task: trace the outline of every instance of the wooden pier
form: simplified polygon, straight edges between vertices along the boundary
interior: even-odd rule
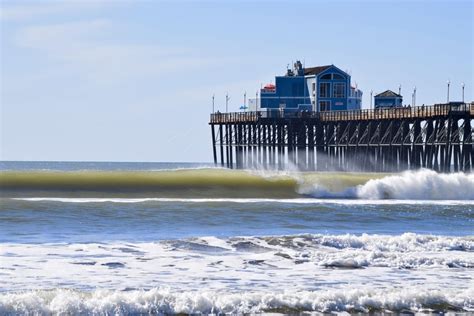
[[[442,172],[459,171],[470,172],[474,166],[474,121],[474,103],[450,103],[425,106],[367,110],[319,112],[286,112],[282,110],[211,114],[210,121],[214,162],[228,168],[264,168],[281,170],[296,167],[301,170],[316,170],[320,171],[343,170],[390,172],[422,168],[427,168]]]

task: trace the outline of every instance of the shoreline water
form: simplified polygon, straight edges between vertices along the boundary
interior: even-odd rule
[[[0,314],[49,314],[230,313],[368,312],[474,312],[474,281],[472,274],[474,267],[474,199],[470,195],[474,190],[473,174],[440,174],[427,170],[388,174],[242,171],[196,166],[185,168],[178,164],[161,169],[156,166],[133,164],[125,171],[115,164],[93,170],[80,163],[64,167],[49,163],[40,171],[34,166],[12,169],[0,168],[0,279]],[[147,178],[148,192],[130,190],[130,185]],[[4,190],[14,182],[17,187]]]

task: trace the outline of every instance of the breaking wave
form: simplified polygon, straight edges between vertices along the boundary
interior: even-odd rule
[[[390,311],[420,311],[430,309],[436,311],[472,311],[474,307],[474,288],[462,291],[431,290],[420,286],[420,288],[375,290],[371,289],[359,289],[283,292],[279,293],[265,292],[225,293],[207,291],[191,292],[174,292],[164,288],[155,288],[147,291],[137,290],[122,292],[117,291],[97,290],[90,293],[60,289],[48,291],[34,291],[12,294],[0,294],[0,314],[99,314],[103,315],[156,314],[237,314],[267,312],[294,313],[306,311],[319,311],[323,312],[332,311],[365,312]]]
[[[151,198],[222,199],[296,199],[309,198],[332,199],[354,199],[377,200],[387,199],[408,200],[474,200],[474,173],[461,173],[441,174],[434,171],[424,169],[393,174],[366,173],[318,172],[290,172],[286,173],[263,171],[240,171],[208,168],[210,169],[191,169],[155,171],[88,171],[58,172],[50,171],[22,172],[14,171],[0,172],[0,192],[3,197],[25,197],[110,198]]]
[[[340,191],[335,192],[327,189],[323,184],[317,183],[302,188],[300,192],[316,197],[341,198],[376,199],[424,200],[474,200],[474,173],[461,173],[441,174],[431,170],[422,169],[417,171],[408,171],[398,174],[388,175],[382,178],[369,179],[366,183],[346,188]]]
[[[415,172],[407,172],[397,175],[393,175],[380,179],[369,180],[366,184],[357,188],[357,196],[361,198],[376,199],[387,198],[410,199],[418,199],[437,200],[441,199],[448,200],[470,200],[474,199],[474,174],[455,173],[449,174],[440,174],[430,170],[423,170]]]

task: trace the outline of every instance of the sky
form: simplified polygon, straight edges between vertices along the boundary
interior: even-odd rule
[[[211,162],[212,156],[209,117],[212,107],[212,94],[216,99],[216,110],[225,111],[225,94],[230,96],[229,109],[236,112],[243,103],[243,93],[253,97],[261,85],[274,81],[274,77],[285,73],[287,65],[299,59],[307,66],[334,64],[352,75],[352,81],[364,92],[363,108],[369,108],[371,89],[375,93],[390,89],[396,91],[401,83],[405,103],[410,103],[412,88],[417,87],[417,105],[446,102],[447,79],[451,82],[450,100],[461,100],[461,83],[465,83],[465,100],[473,101],[474,69],[474,1],[168,1],[105,1],[101,0],[43,1],[16,1],[0,0],[0,142],[0,160],[91,161]]]

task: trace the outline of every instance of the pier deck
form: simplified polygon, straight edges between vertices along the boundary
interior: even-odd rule
[[[453,105],[445,104],[436,104],[438,105],[427,106],[407,107],[388,109],[370,109],[346,111],[310,112],[305,112],[285,113],[277,110],[271,111],[238,112],[226,113],[217,113],[211,114],[210,124],[219,124],[248,123],[255,122],[267,119],[292,119],[297,118],[312,119],[316,119],[323,122],[332,121],[379,120],[404,119],[427,119],[446,116],[454,114],[467,115],[474,116],[474,105],[470,104]]]
[[[210,116],[214,162],[230,168],[248,168],[259,167],[281,169],[297,166],[301,170],[350,170],[390,172],[424,167],[444,172],[455,171],[471,171],[474,164],[473,130],[474,104],[452,104],[368,110],[319,112],[285,112],[280,110],[230,113],[215,113]]]

